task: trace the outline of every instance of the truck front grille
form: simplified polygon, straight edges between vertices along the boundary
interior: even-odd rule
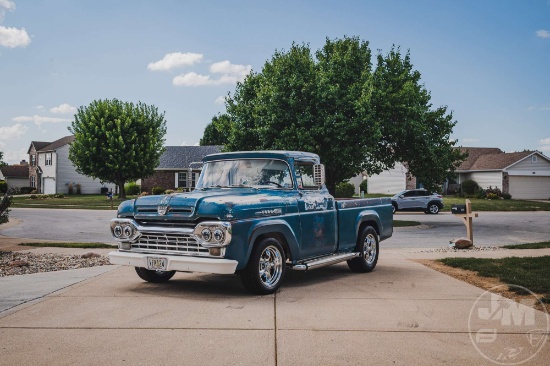
[[[132,243],[132,251],[136,251],[150,253],[192,255],[203,255],[208,256],[209,252],[207,248],[202,247],[194,237],[185,233],[154,233],[142,232],[140,236],[135,243]]]

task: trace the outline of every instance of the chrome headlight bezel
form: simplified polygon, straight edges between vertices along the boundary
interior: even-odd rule
[[[130,242],[134,241],[141,235],[134,221],[130,219],[113,219],[110,223],[111,232],[115,240],[122,242]]]
[[[193,234],[200,244],[202,246],[207,248],[220,247],[224,247],[230,244],[232,231],[230,222],[206,221],[198,224],[195,228]],[[210,233],[207,235],[203,235],[203,231],[205,233]]]

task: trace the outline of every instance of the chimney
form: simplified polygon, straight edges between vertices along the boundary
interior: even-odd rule
[[[28,166],[28,162],[24,159],[22,161],[21,159],[20,165],[23,165]]]

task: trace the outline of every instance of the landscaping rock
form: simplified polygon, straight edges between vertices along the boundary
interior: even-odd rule
[[[91,252],[87,252],[89,253],[86,253],[82,255],[81,254],[81,258],[87,259],[90,258],[96,258],[101,257],[101,255],[96,253]]]
[[[450,243],[457,249],[467,249],[472,247],[473,245],[472,241],[466,238],[456,238],[458,239],[453,239]]]

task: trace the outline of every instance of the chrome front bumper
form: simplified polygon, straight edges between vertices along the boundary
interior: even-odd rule
[[[121,251],[113,251],[108,254],[111,264],[124,265],[147,268],[147,257],[161,258],[165,258],[167,262],[166,270],[171,271],[198,272],[220,274],[231,274],[235,273],[238,262],[234,260],[197,257],[154,254],[136,253]]]

